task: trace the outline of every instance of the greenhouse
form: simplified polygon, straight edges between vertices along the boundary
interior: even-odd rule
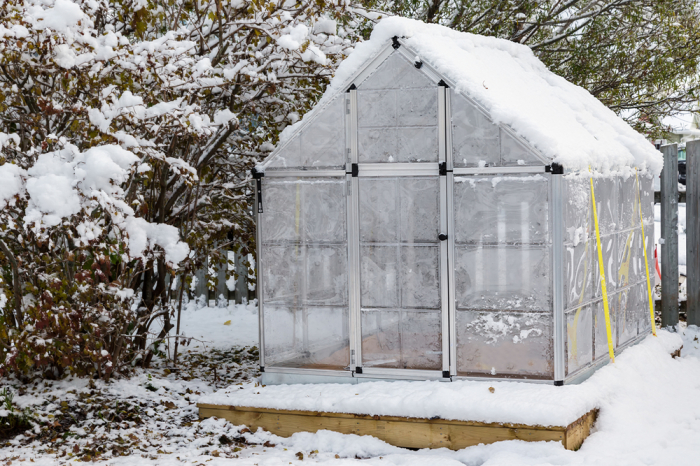
[[[260,359],[264,383],[356,382],[381,379],[440,380],[503,378],[560,384],[579,382],[610,360],[609,342],[616,354],[651,333],[644,247],[651,258],[654,233],[652,177],[660,171],[661,157],[652,145],[587,92],[549,72],[526,47],[501,40],[465,34],[404,19],[387,20],[343,62],[319,104],[300,121],[285,131],[275,151],[253,171],[257,184],[258,293],[260,314]],[[607,337],[595,224],[597,216],[606,282],[611,341]]]

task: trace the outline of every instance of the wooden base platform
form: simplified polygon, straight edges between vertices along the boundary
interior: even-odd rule
[[[396,446],[408,448],[447,448],[456,450],[475,445],[492,443],[504,440],[547,441],[560,441],[566,449],[577,450],[588,436],[597,416],[597,410],[592,410],[568,426],[554,427],[531,426],[519,424],[489,423],[447,420],[436,418],[428,419],[305,411],[298,411],[205,404],[198,404],[200,418],[216,417],[225,419],[236,425],[246,425],[253,431],[260,427],[281,437],[288,437],[297,432],[315,432],[321,430],[329,430],[345,434],[370,435]]]

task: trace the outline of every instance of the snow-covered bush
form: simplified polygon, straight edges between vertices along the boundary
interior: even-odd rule
[[[147,365],[154,351],[148,337],[152,323],[162,320],[162,331],[150,338],[161,342],[171,330],[172,300],[178,288],[166,285],[170,276],[185,284],[204,260],[228,262],[227,248],[248,257],[253,244],[248,170],[271,148],[281,130],[313,105],[339,61],[345,56],[355,38],[355,10],[344,3],[229,0],[204,1],[8,0],[0,2],[0,303],[0,371],[26,373],[39,369],[56,377],[68,372],[109,374],[138,360]]]

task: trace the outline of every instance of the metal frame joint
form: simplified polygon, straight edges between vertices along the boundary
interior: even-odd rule
[[[400,48],[401,45],[398,40],[398,36],[393,36],[392,39],[392,46],[395,50],[396,49]]]

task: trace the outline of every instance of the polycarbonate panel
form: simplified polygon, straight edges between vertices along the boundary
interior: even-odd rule
[[[302,198],[294,207],[294,211],[302,211],[302,224],[306,242],[312,243],[321,242],[345,243],[347,239],[346,226],[346,206],[345,181],[342,177],[331,180],[315,180],[303,183]]]
[[[452,93],[450,104],[451,108],[452,152],[454,167],[500,166],[500,129],[484,114],[462,96],[456,93]]]
[[[567,375],[574,373],[580,368],[587,365],[592,362],[593,356],[592,310],[590,306],[583,306],[566,313],[567,335]]]
[[[301,305],[303,298],[302,286],[305,275],[305,245],[287,245],[267,246],[263,244],[262,249],[263,257],[260,264],[263,275],[263,297],[265,305],[269,303],[285,303],[296,306]]]
[[[635,309],[637,313],[638,334],[643,334],[650,331],[651,326],[650,321],[651,314],[650,310],[648,294],[648,290],[646,282],[633,286],[633,291],[631,291],[634,295],[637,304]]]
[[[619,291],[613,298],[616,302],[617,318],[617,327],[618,345],[622,345],[636,337],[638,329],[637,324],[638,312],[636,308],[635,296],[631,289]]]
[[[379,242],[388,243],[397,242],[399,238],[399,181],[395,178],[388,179],[384,178],[361,178],[359,180],[360,228],[360,242]]]
[[[651,177],[643,176],[639,176],[641,188],[641,197],[642,213],[645,224],[645,229],[647,224],[653,225],[654,221],[654,212],[653,208],[654,204],[654,200],[653,181]]]
[[[422,246],[400,246],[401,264],[401,307],[406,308],[429,308],[436,309],[440,307],[439,284],[439,246]]]
[[[590,185],[589,178],[583,176],[571,175],[564,175],[563,180],[565,201],[564,204],[564,210],[565,230],[564,234],[565,242],[575,245],[585,241],[588,237],[594,237],[594,227],[592,223],[592,211]]]
[[[362,344],[363,366],[368,367],[377,367],[424,370],[440,370],[442,358],[441,343],[441,312],[434,310],[363,310],[361,314],[362,326]]]
[[[618,206],[619,200],[619,189],[618,187],[619,177],[594,178],[594,185],[596,204],[600,233],[602,235],[606,235],[611,233],[620,229],[619,212]]]
[[[358,113],[358,128],[397,127],[397,95],[396,91],[388,90],[382,90],[378,91],[357,91]],[[364,162],[361,154],[360,162]]]
[[[618,245],[617,249],[618,259],[618,275],[617,280],[618,288],[622,288],[645,279],[646,275],[643,256],[644,252],[642,243],[641,228],[618,233]]]
[[[550,311],[552,305],[550,265],[548,247],[536,246],[512,246],[508,245],[494,246],[482,246],[477,244],[455,245],[455,254],[456,306],[461,309],[501,309],[535,311]]]
[[[394,163],[403,162],[437,162],[438,156],[437,135],[437,126],[430,127],[386,128],[359,128],[358,133],[358,147],[360,156],[359,161],[364,162]]]
[[[594,301],[591,306],[593,310],[594,342],[594,359],[605,358],[609,357],[605,318],[604,317],[604,308],[602,300]],[[618,300],[615,293],[609,295],[609,310],[612,340],[613,344],[613,349],[617,347],[617,307]]]
[[[400,201],[400,220],[399,224],[400,240],[405,243],[436,242],[438,237],[439,215],[439,185],[436,178],[407,178],[400,179],[398,197]]]
[[[296,308],[290,306],[265,304],[265,360],[267,366],[319,369],[345,369],[349,363],[348,307],[314,307]]]
[[[361,246],[361,306],[366,307],[373,307],[390,308],[399,307],[399,281],[398,277],[399,261],[398,248],[394,246],[387,246],[369,244]]]
[[[526,147],[503,129],[500,130],[500,142],[501,164],[504,166],[513,166],[544,165],[544,163],[540,160]]]
[[[431,88],[423,89],[414,89],[409,92],[403,91],[395,91],[397,102],[397,116],[398,126],[403,127],[437,125],[438,121],[438,86],[432,86]]]
[[[620,222],[618,228],[620,230],[624,230],[640,226],[640,218],[638,194],[638,187],[636,177],[633,175],[626,178],[620,177],[619,182],[619,202],[618,206]]]
[[[312,120],[306,125],[277,153],[271,161],[267,163],[266,169],[276,170],[280,169],[319,168],[327,169],[332,168],[342,169],[345,165],[345,150],[346,146],[345,135],[345,95],[340,95],[335,98],[325,107],[314,115]]]
[[[564,251],[565,262],[564,271],[565,275],[564,286],[564,303],[565,309],[573,308],[590,300],[592,296],[593,274],[593,242],[590,240],[580,243],[575,246],[571,244],[564,244]]]
[[[420,71],[399,52],[394,52],[364,81],[357,87],[362,90],[426,88],[436,86],[422,71]]]
[[[277,242],[298,242],[302,240],[303,231],[299,227],[301,221],[302,183],[295,180],[284,180],[278,181],[268,178],[262,178],[262,193],[264,212],[259,218],[264,243]]]
[[[303,302],[307,304],[322,305],[347,305],[347,247],[343,245],[336,246],[318,245],[308,245],[306,251],[306,295]]]
[[[455,242],[460,243],[472,242],[522,244],[543,243],[548,242],[548,194],[549,188],[547,178],[541,175],[516,175],[518,176],[464,177],[455,177],[454,191],[455,215]]]
[[[457,375],[472,376],[506,377],[553,378],[553,359],[551,313],[528,313],[457,311],[456,321],[457,339]]]
[[[603,256],[605,277],[608,294],[613,293],[618,287],[619,270],[617,250],[617,234],[600,237]],[[602,297],[602,293],[597,242],[593,240],[593,288],[593,297],[598,298]]]

